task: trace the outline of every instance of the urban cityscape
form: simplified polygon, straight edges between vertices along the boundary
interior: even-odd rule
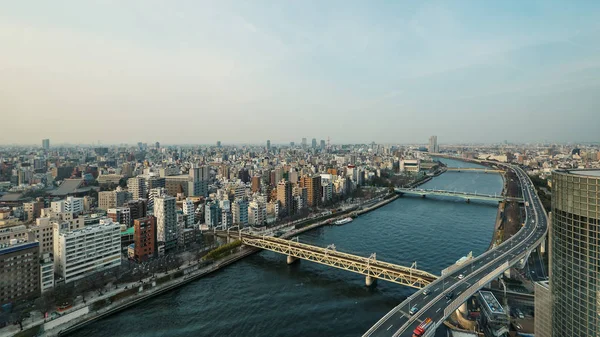
[[[600,93],[599,2],[516,2],[315,2],[80,2],[64,0],[53,2],[0,4],[0,79],[0,111],[4,123],[0,135],[0,337],[69,336],[104,337],[238,336],[489,337],[600,337]]]

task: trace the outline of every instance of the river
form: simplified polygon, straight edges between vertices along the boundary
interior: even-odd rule
[[[375,288],[366,288],[364,276],[304,261],[288,266],[284,255],[263,251],[176,290],[152,299],[76,331],[73,335],[90,337],[181,336],[325,336],[335,337],[359,336],[390,310],[416,290],[380,280]],[[471,251],[476,255],[485,251],[491,241],[497,209],[496,203],[466,203],[461,199],[403,197],[383,207],[359,217],[347,225],[324,227],[302,234],[299,241],[324,247],[332,243],[340,251],[365,256],[375,252],[378,260],[409,266],[416,261],[419,268],[439,275],[443,269]],[[502,177],[497,174],[447,172],[421,186],[422,187],[495,194],[502,191]],[[448,166],[473,167],[478,165],[444,159]]]

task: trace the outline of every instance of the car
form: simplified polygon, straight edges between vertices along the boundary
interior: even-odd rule
[[[431,290],[427,289],[426,288],[423,292],[423,295],[426,296],[430,294],[431,292]]]
[[[409,314],[412,315],[413,315],[419,310],[417,306],[414,306],[410,309]]]
[[[453,298],[454,295],[453,291],[450,292],[445,295],[445,298],[449,300]]]
[[[464,276],[463,274],[459,274],[458,277],[459,280],[461,280],[465,277]]]

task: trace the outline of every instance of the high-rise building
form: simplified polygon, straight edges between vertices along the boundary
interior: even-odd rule
[[[134,220],[134,258],[139,262],[144,261],[155,256],[157,252],[157,239],[156,218],[152,215],[147,217],[141,218]]]
[[[65,210],[65,212],[70,213],[78,214],[84,211],[84,199],[70,196],[68,197],[67,197],[64,204]]]
[[[317,145],[317,141],[316,138],[313,138],[312,141],[312,148],[315,149],[316,149]]]
[[[548,281],[534,282],[534,308],[535,312],[534,331],[536,337],[552,337],[552,299]]]
[[[63,277],[65,283],[67,283],[83,278],[91,274],[114,267],[119,266],[121,261],[121,248],[120,225],[112,222],[110,219],[103,219],[99,224],[86,226],[79,230],[57,232],[55,241],[54,260],[56,273]]]
[[[429,138],[429,141],[428,152],[433,153],[439,153],[439,148],[437,142],[437,136],[434,135]]]
[[[279,209],[280,213],[286,212],[284,214],[288,216],[294,214],[294,209],[292,199],[292,186],[290,182],[282,180],[277,184],[277,200],[280,205]]]
[[[271,143],[270,140],[267,140],[266,144],[267,148],[267,151],[270,151],[271,147]]]
[[[221,148],[221,141],[217,141],[216,144],[218,148]]]
[[[325,140],[320,140],[320,148],[321,150],[325,150],[326,148],[326,144]]]
[[[197,167],[193,165],[189,172],[189,179],[188,196],[207,196],[208,194],[209,176],[210,178],[209,166],[201,166]]]
[[[318,207],[321,203],[322,197],[321,192],[322,194],[321,177],[318,175],[316,175],[311,177],[305,176],[300,179],[300,187],[308,188],[307,189],[308,198],[307,202],[309,207]]]
[[[139,199],[137,200],[130,200],[123,204],[123,207],[126,207],[130,209],[130,216],[133,224],[133,220],[140,218],[146,217],[147,211],[147,200],[145,199]]]
[[[176,199],[173,197],[165,195],[161,195],[154,199],[154,216],[156,217],[157,229],[157,242],[163,242],[166,250],[168,250],[176,247],[177,243],[177,229],[176,206]]]
[[[146,188],[145,179],[141,177],[137,177],[129,178],[127,181],[128,191],[131,195],[133,200],[135,200],[145,198],[146,192]]]
[[[214,227],[218,226],[221,220],[222,215],[221,214],[221,209],[219,205],[220,204],[215,201],[210,201],[205,204],[205,224],[210,227]]]
[[[43,139],[42,142],[42,146],[44,150],[48,150],[50,147],[50,140],[48,139]]]
[[[182,206],[183,213],[187,216],[186,221],[186,227],[190,228],[194,226],[195,224],[195,209],[194,204],[192,200],[188,198],[185,198],[187,199],[183,201]]]
[[[600,170],[561,170],[552,172],[552,217],[550,233],[550,286],[552,302],[552,336],[585,336],[596,337],[600,336],[600,179]]]
[[[12,244],[0,246],[0,305],[3,305],[25,299],[34,298],[40,295],[40,275],[39,252],[39,242],[13,242]]]
[[[232,210],[233,224],[241,226],[248,226],[248,202],[242,199],[238,199],[233,202],[232,206]]]
[[[251,188],[252,192],[255,193],[260,191],[261,183],[261,177],[256,175],[252,177],[252,181]]]
[[[302,148],[306,148],[307,146],[307,140],[306,138],[302,138]]]

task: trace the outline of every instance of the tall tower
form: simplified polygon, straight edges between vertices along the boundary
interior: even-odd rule
[[[271,144],[270,140],[266,140],[268,141],[266,143],[267,151],[270,151],[271,147]]]
[[[429,142],[428,151],[431,153],[439,153],[439,148],[437,142],[437,136],[434,135],[429,138]]]
[[[48,139],[43,139],[42,142],[42,146],[44,150],[48,150],[50,147],[50,140]]]
[[[552,172],[552,222],[550,230],[550,287],[552,302],[552,336],[587,336],[596,337],[600,336],[600,196],[600,170],[561,170]]]

